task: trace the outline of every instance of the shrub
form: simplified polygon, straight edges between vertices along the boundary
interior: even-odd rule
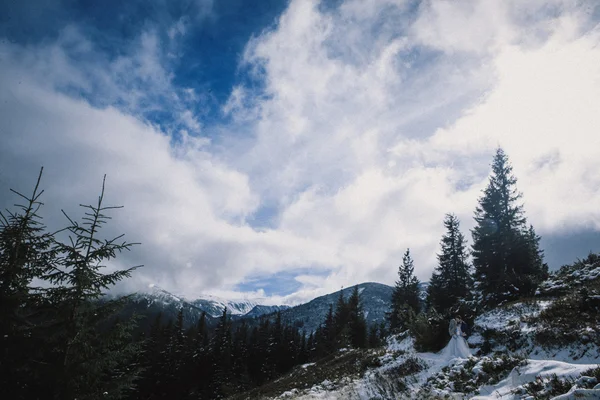
[[[439,351],[447,344],[449,339],[448,334],[448,321],[439,314],[433,312],[426,314],[420,314],[414,319],[409,328],[411,335],[415,338],[415,342],[414,346],[417,351],[424,352],[428,351],[435,352]]]

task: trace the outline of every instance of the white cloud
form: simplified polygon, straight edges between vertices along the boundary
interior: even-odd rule
[[[275,30],[254,39],[247,48],[245,61],[263,71],[268,99],[259,99],[254,107],[261,111],[255,125],[256,145],[251,151],[243,153],[240,168],[249,171],[254,188],[280,202],[280,229],[318,239],[336,250],[340,268],[320,282],[330,290],[362,280],[393,281],[402,251],[408,246],[414,250],[419,277],[427,279],[433,266],[444,212],[455,212],[462,218],[464,230],[472,226],[472,209],[486,181],[493,150],[501,144],[512,158],[530,219],[542,234],[586,227],[597,229],[599,196],[594,179],[598,123],[592,107],[599,102],[597,33],[583,29],[590,24],[579,5],[569,2],[533,2],[524,6],[514,3],[430,1],[422,3],[412,25],[399,24],[392,34],[386,16],[369,8],[361,15],[352,1],[334,12],[321,11],[315,2],[293,1]],[[552,156],[555,161],[553,175],[530,166]],[[409,11],[401,2],[397,6],[386,4],[391,19]],[[585,141],[592,145],[580,151]],[[567,146],[572,157],[566,160]],[[374,29],[375,22],[384,28]]]
[[[586,228],[600,229],[600,167],[599,118],[595,105],[600,104],[600,38],[582,4],[556,0],[548,2],[427,1],[416,10],[404,1],[345,2],[339,9],[325,9],[317,1],[293,0],[275,28],[249,41],[242,61],[264,84],[264,92],[238,84],[222,109],[234,122],[213,128],[222,134],[218,145],[198,135],[206,126],[189,106],[198,100],[193,88],[177,88],[155,33],[142,33],[128,54],[108,60],[74,28],[66,29],[57,43],[25,48],[12,45],[0,46],[0,124],[3,145],[0,149],[0,179],[11,184],[30,180],[40,164],[46,165],[49,211],[94,199],[102,174],[108,173],[108,198],[125,205],[113,228],[144,244],[125,260],[147,264],[130,283],[141,287],[153,283],[188,296],[206,290],[233,297],[236,284],[252,276],[314,267],[323,273],[296,277],[302,288],[287,297],[272,297],[269,302],[297,302],[362,281],[393,282],[404,250],[411,247],[420,279],[427,279],[433,267],[445,212],[455,212],[462,220],[464,232],[472,225],[472,212],[486,180],[494,147],[502,144],[513,162],[530,219],[541,234]],[[144,113],[168,103],[185,131],[177,131],[177,141],[144,121]],[[269,229],[254,229],[246,221],[263,207],[277,210]],[[96,100],[92,105],[76,97],[73,87]],[[171,40],[186,32],[174,25]],[[73,51],[84,62],[73,62]],[[264,296],[260,290],[245,295]]]

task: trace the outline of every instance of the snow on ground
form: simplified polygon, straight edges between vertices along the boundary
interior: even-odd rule
[[[535,343],[534,337],[539,325],[533,319],[554,303],[550,300],[532,300],[525,302],[519,302],[496,308],[481,315],[474,322],[475,327],[473,335],[467,339],[471,347],[479,348],[483,344],[484,340],[481,333],[486,330],[493,330],[499,332],[510,332],[516,330],[520,331],[523,340],[517,352],[524,355],[528,358],[537,360],[550,359],[576,364],[594,363],[600,361],[600,349],[596,344],[587,342],[573,343],[569,346],[558,348],[543,348]],[[494,345],[494,351],[507,351],[504,345]]]
[[[393,398],[404,399],[422,399],[435,394],[448,399],[464,399],[471,398],[481,400],[503,399],[508,400],[524,399],[529,400],[534,398],[527,394],[523,385],[529,382],[535,381],[536,377],[550,377],[555,375],[559,378],[584,379],[579,377],[583,372],[598,366],[599,358],[591,357],[576,364],[555,360],[530,359],[523,361],[523,365],[515,367],[506,378],[494,385],[482,386],[477,395],[458,393],[451,390],[434,390],[427,393],[423,389],[429,378],[435,375],[442,377],[464,372],[465,363],[471,363],[470,371],[475,376],[484,374],[483,367],[485,363],[502,363],[502,360],[491,357],[473,357],[469,359],[445,359],[442,353],[416,353],[413,346],[414,340],[409,337],[393,337],[388,340],[386,352],[380,359],[382,366],[368,371],[359,379],[346,378],[336,382],[325,381],[306,390],[293,389],[280,395],[276,399],[317,400],[360,400]],[[394,391],[400,379],[394,379],[393,373],[410,359],[416,359],[425,366],[423,370],[403,380],[408,391]],[[585,389],[576,384],[569,393],[553,398],[553,400],[589,399],[593,398],[600,399],[600,386]],[[567,354],[555,354],[561,358],[569,358]],[[540,353],[540,357],[549,355]],[[394,393],[391,398],[389,393]],[[451,389],[453,384],[449,383]]]
[[[519,389],[523,387],[523,384],[534,381],[537,376],[548,377],[555,375],[561,378],[578,378],[582,372],[597,366],[596,364],[573,364],[552,360],[529,360],[525,366],[514,368],[507,378],[492,386],[485,386],[479,389],[482,395],[473,397],[474,400],[509,399],[518,399],[527,398],[525,392]],[[590,392],[596,396],[591,398],[600,398],[600,389],[596,390]],[[554,399],[565,399],[562,396]]]
[[[555,272],[545,281],[541,283],[535,295],[544,295],[565,293],[588,282],[593,281],[600,278],[600,258],[596,255],[590,254],[587,259],[583,261],[579,261],[572,265],[565,265]]]
[[[586,345],[573,346],[556,349],[543,349],[539,347],[536,347],[529,353],[528,358],[534,360],[542,360],[553,359],[551,360],[566,362],[572,364],[600,364],[600,349],[593,342]]]
[[[598,367],[600,363],[600,348],[592,343],[574,343],[567,347],[555,348],[543,348],[534,341],[536,331],[539,327],[536,319],[542,311],[552,305],[553,301],[536,299],[502,306],[483,314],[476,319],[474,333],[469,340],[474,355],[484,342],[482,334],[489,330],[504,334],[520,331],[519,348],[511,353],[499,342],[492,350],[503,352],[504,356],[492,355],[450,360],[444,358],[443,353],[417,353],[414,348],[414,340],[408,336],[408,332],[388,338],[385,354],[380,357],[381,366],[367,371],[363,377],[355,379],[345,378],[336,382],[325,381],[306,390],[294,389],[281,395],[278,399],[316,400],[357,399],[422,399],[429,398],[490,400],[494,399],[515,400],[534,400],[533,396],[527,393],[525,384],[535,382],[549,385],[550,377],[554,376],[559,380],[574,380],[564,384],[572,389],[567,393],[553,397],[545,397],[553,400],[600,399],[600,385],[592,378],[581,377],[582,372]],[[402,379],[396,372],[403,369],[410,361],[425,366],[421,371],[412,373]],[[490,365],[500,365],[499,371],[491,381]],[[476,393],[459,393],[458,388],[462,388]],[[501,380],[493,385],[481,386],[485,382],[496,382]],[[472,385],[470,389],[464,386]]]
[[[541,301],[520,302],[497,308],[491,311],[485,313],[475,319],[475,325],[483,329],[505,330],[507,326],[519,324],[521,325],[526,324],[525,319],[538,316],[540,312],[549,307],[552,303],[552,301],[546,300],[539,300]]]

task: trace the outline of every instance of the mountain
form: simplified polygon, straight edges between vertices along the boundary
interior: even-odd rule
[[[270,306],[259,304],[259,300],[229,300],[207,295],[191,300],[171,293],[155,285],[150,285],[147,292],[133,295],[131,309],[142,315],[155,316],[162,312],[164,320],[174,320],[181,309],[184,314],[184,325],[189,326],[197,321],[202,312],[206,312],[209,325],[222,315],[223,309],[226,308],[234,320],[249,318],[253,319],[280,311],[283,319],[293,322],[295,326],[308,332],[314,331],[325,320],[330,304],[335,306],[341,291],[318,297],[306,303],[292,307],[281,305],[274,305]],[[393,287],[379,283],[367,282],[358,285],[362,305],[368,325],[381,323],[385,319],[390,307]],[[351,295],[352,286],[343,290],[346,300]],[[422,282],[421,287],[422,293],[426,293],[427,282]]]
[[[258,317],[264,315],[286,310],[290,308],[290,306],[284,306],[286,305],[278,306],[277,306],[256,305],[252,310],[245,314],[244,317]]]
[[[175,321],[180,311],[182,311],[184,327],[189,327],[196,324],[204,310],[179,297],[157,287],[154,287],[150,293],[137,293],[130,296],[130,300],[121,313],[124,318],[134,314],[141,316],[140,329],[143,332],[147,332],[152,323],[160,316],[163,323],[167,321]],[[207,314],[206,322],[209,327],[216,326],[217,318]]]
[[[259,305],[256,301],[248,300],[227,300],[212,296],[205,296],[191,301],[191,304],[201,309],[213,317],[217,317],[222,315],[224,308],[227,308],[229,314],[233,315],[242,316],[247,314]]]
[[[197,309],[200,313],[205,311],[207,315],[213,317],[220,317],[226,307],[229,314],[239,316],[246,315],[259,305],[256,301],[250,300],[227,300],[213,296],[207,295],[191,300],[184,297],[173,294],[155,285],[149,285],[149,292],[139,293],[134,297],[138,300],[145,300],[150,304],[161,305],[165,307],[172,307],[180,308],[185,305]],[[274,311],[267,307],[264,312],[268,313]],[[259,315],[257,310],[254,315]]]
[[[181,309],[183,313],[184,326],[189,327],[196,323],[202,314],[206,313],[208,326],[215,326],[225,307],[233,319],[239,319],[246,316],[251,317],[256,317],[288,308],[287,306],[269,306],[261,305],[253,300],[227,300],[212,296],[205,296],[191,300],[171,293],[155,285],[150,285],[148,291],[134,294],[130,297],[130,301],[123,312],[124,316],[136,313],[143,317],[142,326],[143,331],[161,314],[163,321],[174,321]]]
[[[315,298],[307,303],[290,308],[281,312],[282,319],[294,322],[296,326],[309,332],[316,330],[321,323],[325,320],[330,305],[335,305],[342,290],[345,298],[349,298],[353,289],[350,287],[330,294]],[[385,320],[385,315],[389,310],[393,288],[384,284],[369,282],[358,285],[361,301],[365,316],[368,324],[379,323]]]

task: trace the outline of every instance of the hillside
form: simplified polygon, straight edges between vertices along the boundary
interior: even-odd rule
[[[469,341],[472,355],[469,359],[446,359],[442,353],[416,352],[413,340],[407,332],[389,337],[384,347],[366,350],[342,349],[335,354],[313,363],[302,365],[280,378],[250,392],[232,397],[232,399],[467,399],[555,399],[600,399],[600,257],[592,254],[587,258],[554,272],[541,286],[535,297],[505,304],[485,312],[476,318]]]
[[[330,305],[335,305],[342,291],[346,300],[350,295],[353,288],[348,288],[326,295],[318,297],[306,303],[288,309],[281,312],[282,318],[289,321],[294,322],[296,326],[309,332],[315,331],[318,327],[325,319],[329,309]],[[389,309],[393,288],[383,284],[369,282],[371,283],[363,283],[358,285],[362,307],[368,324],[376,324],[385,320],[385,314]]]

